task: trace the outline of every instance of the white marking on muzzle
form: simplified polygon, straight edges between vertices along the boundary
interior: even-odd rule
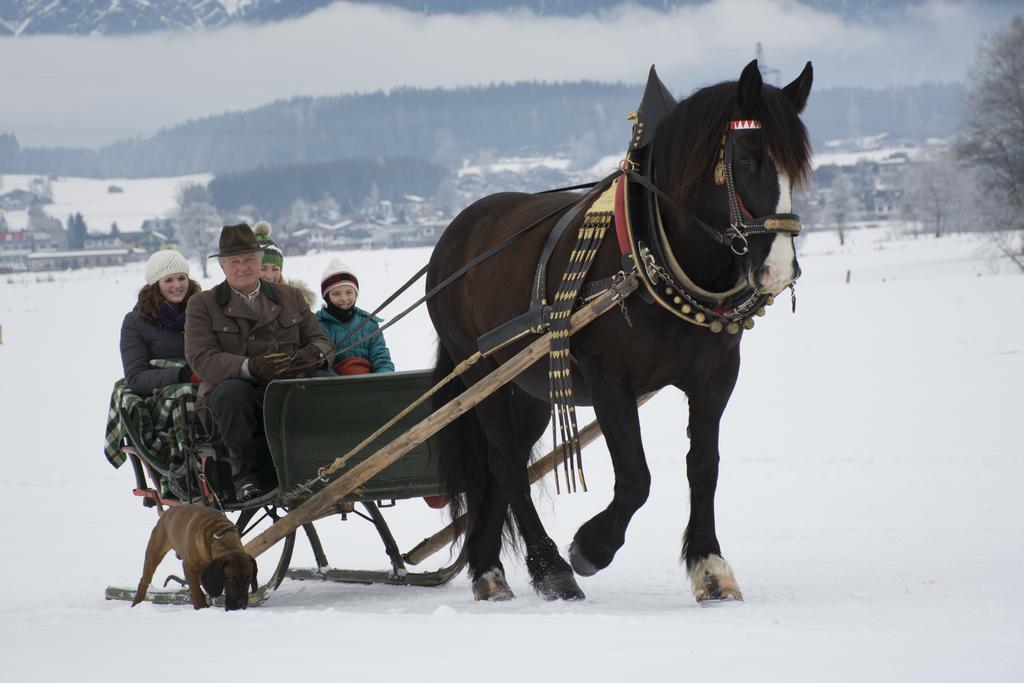
[[[759,273],[759,278],[762,291],[777,295],[783,291],[796,277],[795,265],[795,252],[792,235],[781,233],[775,235],[768,255]],[[791,181],[784,172],[778,170],[779,197],[774,213],[790,213],[792,209],[792,194]]]

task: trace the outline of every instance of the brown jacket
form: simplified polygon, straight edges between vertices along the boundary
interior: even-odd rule
[[[185,355],[191,368],[202,380],[199,391],[200,398],[215,386],[228,379],[242,378],[241,368],[245,359],[273,352],[294,353],[310,344],[315,344],[325,355],[334,352],[333,344],[325,335],[299,290],[289,286],[277,286],[261,281],[262,315],[258,317],[225,282],[190,298],[186,312],[185,341]]]

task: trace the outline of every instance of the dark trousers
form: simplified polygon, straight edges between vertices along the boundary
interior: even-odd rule
[[[248,483],[258,483],[256,472],[256,454],[255,439],[262,438],[261,419],[264,390],[247,381],[238,379],[228,379],[212,389],[205,397],[205,404],[211,412],[217,433],[228,451],[233,483],[236,487]]]

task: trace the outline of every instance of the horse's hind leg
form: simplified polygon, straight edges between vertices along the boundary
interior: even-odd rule
[[[504,569],[500,561],[500,553],[502,545],[502,529],[505,521],[508,505],[497,480],[492,475],[475,517],[476,521],[473,528],[469,530],[466,540],[468,551],[467,561],[470,568],[473,594],[476,600],[499,601],[514,599],[514,595],[505,578]]]
[[[547,402],[530,397],[514,386],[505,386],[476,407],[478,417],[492,447],[489,453],[489,465],[511,509],[527,550],[526,562],[533,587],[546,600],[577,600],[585,597],[575,580],[570,566],[559,554],[557,547],[547,534],[532,501],[527,471],[527,464],[533,446],[548,424],[550,414]]]

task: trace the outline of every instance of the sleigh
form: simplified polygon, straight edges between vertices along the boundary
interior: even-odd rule
[[[255,557],[278,545],[277,561],[268,578],[250,598],[250,604],[264,603],[285,579],[435,587],[450,581],[464,566],[464,555],[435,570],[417,571],[410,569],[451,543],[464,530],[460,518],[404,552],[385,517],[385,510],[399,504],[424,506],[423,498],[436,506],[444,497],[442,479],[427,446],[427,439],[547,353],[548,336],[544,335],[449,404],[432,413],[428,398],[435,381],[430,370],[273,381],[267,388],[264,403],[264,427],[268,448],[260,465],[261,481],[275,483],[263,497],[242,503],[235,500],[224,448],[216,439],[190,433],[184,462],[168,464],[166,454],[152,451],[128,415],[123,416],[126,429],[120,450],[131,464],[135,478],[134,493],[145,506],[159,509],[194,501],[215,506],[232,516],[248,552]],[[388,567],[377,570],[332,568],[315,525],[330,516],[371,523],[384,546]],[[591,302],[573,318],[580,327],[611,308],[637,284],[627,279],[614,290]],[[166,589],[167,582],[180,579],[170,575],[163,589],[150,589],[146,599],[159,604],[191,604],[186,588]],[[290,566],[300,529],[314,556],[316,567],[296,568]],[[533,464],[529,480],[537,481],[561,462],[553,451]],[[135,588],[108,586],[106,599],[132,600]],[[601,435],[594,422],[579,431],[581,448]],[[267,575],[261,561],[261,577]]]

